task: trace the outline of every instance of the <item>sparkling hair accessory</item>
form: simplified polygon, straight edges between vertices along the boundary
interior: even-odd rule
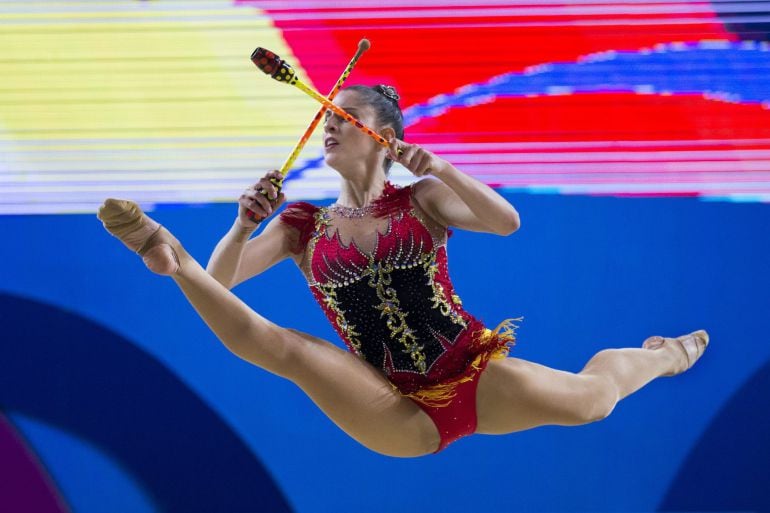
[[[400,97],[395,88],[392,86],[381,84],[376,86],[375,85],[375,90],[382,94],[386,97],[392,100],[397,102],[400,98]]]

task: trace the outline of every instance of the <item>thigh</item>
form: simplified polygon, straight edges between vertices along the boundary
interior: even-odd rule
[[[381,372],[357,356],[342,349],[327,341],[299,331],[285,330],[286,343],[291,344],[292,371],[287,377],[301,388],[321,409],[329,418],[351,437],[370,449],[383,454],[406,457],[423,455],[434,452],[439,443],[439,433],[431,419],[417,404],[394,389]]]
[[[554,369],[521,359],[511,357],[500,360],[491,360],[480,378],[477,393],[478,433],[501,434],[524,430],[543,425],[577,425],[598,420],[605,398],[609,399],[608,388],[601,377],[577,374]]]

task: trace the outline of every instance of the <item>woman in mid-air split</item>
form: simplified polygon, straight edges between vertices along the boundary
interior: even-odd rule
[[[593,356],[579,373],[564,372],[506,355],[515,338],[510,320],[491,331],[464,309],[448,275],[446,245],[449,226],[508,236],[520,227],[516,209],[494,191],[423,148],[403,141],[403,125],[396,92],[391,86],[352,86],[341,90],[334,103],[383,135],[391,145],[384,147],[336,115],[327,115],[323,133],[325,162],[340,174],[341,186],[336,204],[321,208],[305,203],[292,203],[257,236],[250,239],[257,226],[285,202],[284,194],[270,181],[282,177],[273,171],[240,196],[238,215],[228,233],[220,240],[205,271],[171,233],[147,216],[132,201],[108,199],[98,213],[106,229],[143,257],[144,263],[155,273],[171,276],[198,313],[229,350],[257,366],[294,382],[345,432],[371,450],[391,456],[412,457],[440,451],[459,438],[473,433],[504,434],[545,425],[580,425],[606,418],[619,401],[657,377],[676,375],[690,368],[706,349],[709,335],[703,330],[675,338],[649,337],[640,348],[606,349]],[[271,323],[239,300],[229,289],[287,258],[292,258],[307,279],[313,295],[348,348],[347,352],[318,337]],[[433,175],[402,188],[389,184],[387,174],[394,160],[418,177]]]

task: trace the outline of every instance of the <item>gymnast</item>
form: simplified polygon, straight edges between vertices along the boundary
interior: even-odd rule
[[[143,213],[134,202],[108,198],[97,214],[106,229],[143,258],[150,271],[171,277],[220,341],[239,357],[298,385],[335,424],[364,446],[383,455],[413,457],[439,452],[457,439],[474,433],[505,434],[545,425],[580,425],[606,418],[618,402],[657,377],[676,375],[690,368],[706,349],[709,338],[703,329],[677,338],[649,337],[640,348],[605,349],[593,356],[579,373],[565,372],[506,355],[515,338],[515,318],[491,330],[464,309],[448,275],[446,245],[449,227],[509,236],[520,226],[518,211],[496,192],[424,148],[403,141],[403,123],[396,90],[389,86],[353,86],[342,89],[333,102],[388,140],[384,147],[336,114],[327,112],[323,132],[325,162],[340,174],[340,191],[336,203],[320,208],[307,203],[292,203],[254,238],[255,229],[286,201],[273,171],[240,196],[237,217],[212,254],[205,271],[170,232]],[[228,289],[291,257],[304,275],[316,299],[348,350],[309,334],[276,325],[247,306]],[[406,187],[393,186],[387,179],[391,163],[397,162],[420,179]]]

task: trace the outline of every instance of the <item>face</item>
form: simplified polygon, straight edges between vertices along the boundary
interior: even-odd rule
[[[365,172],[373,166],[381,166],[385,155],[385,149],[373,139],[331,111],[326,111],[325,116],[323,140],[324,144],[325,162],[344,176]],[[366,125],[380,132],[374,109],[362,100],[358,92],[342,90],[336,97],[334,103]]]

